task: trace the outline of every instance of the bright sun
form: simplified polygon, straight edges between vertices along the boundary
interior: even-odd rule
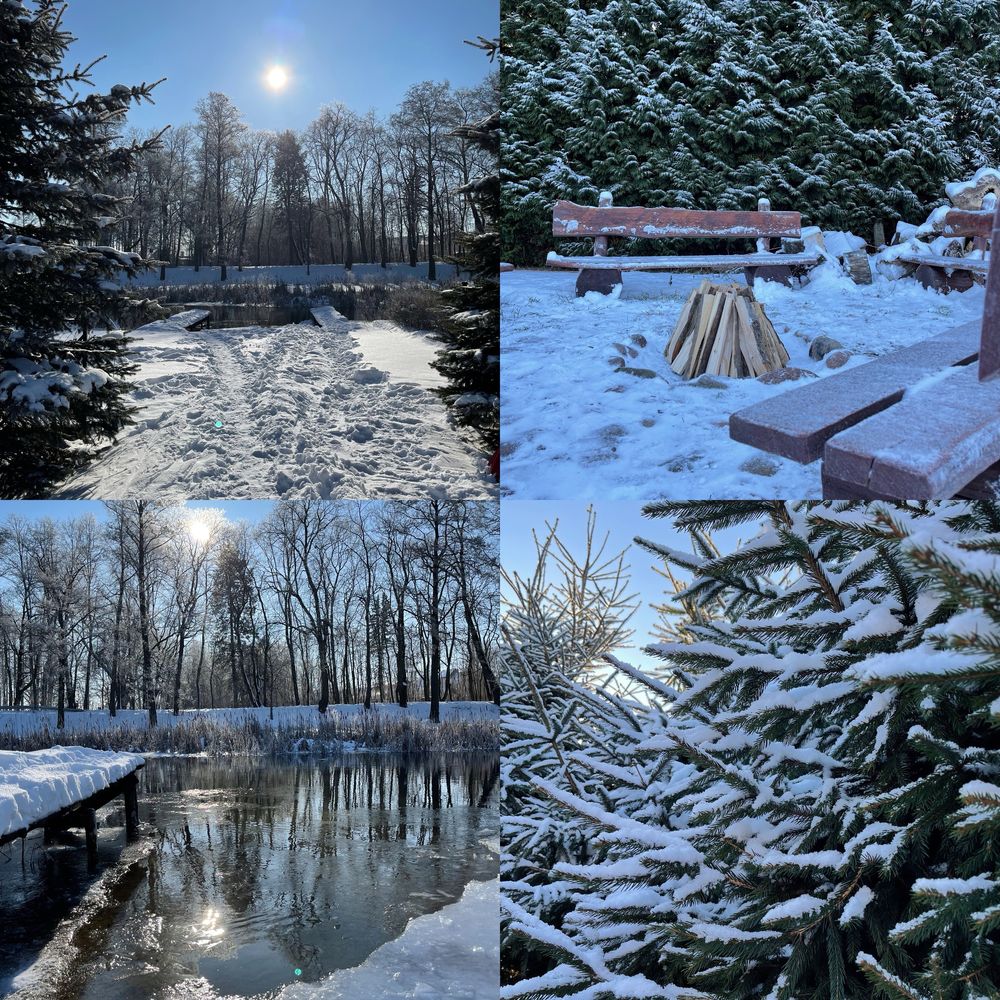
[[[208,521],[200,518],[192,518],[188,523],[188,532],[191,539],[198,546],[206,545],[210,540],[212,533],[212,527]]]
[[[283,66],[277,65],[273,65],[267,72],[265,78],[268,87],[276,92],[285,89],[289,81],[289,76],[287,71]]]

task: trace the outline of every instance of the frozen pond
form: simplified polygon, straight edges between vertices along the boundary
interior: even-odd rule
[[[338,970],[358,966],[380,946],[399,937],[410,920],[458,901],[469,882],[496,878],[499,821],[496,791],[500,766],[496,757],[399,758],[361,755],[316,761],[167,758],[149,760],[143,774],[139,811],[147,832],[131,865],[116,865],[125,835],[114,809],[100,817],[114,827],[101,831],[98,870],[88,871],[86,852],[75,834],[46,849],[37,835],[28,840],[23,865],[19,845],[9,845],[0,856],[0,995],[11,989],[11,979],[37,960],[63,918],[77,921],[60,975],[51,974],[52,948],[44,956],[45,976],[21,975],[17,986],[36,984],[25,995],[107,1000],[141,997],[273,997],[291,982],[316,982]],[[97,906],[78,906],[99,879],[115,874],[118,880]]]

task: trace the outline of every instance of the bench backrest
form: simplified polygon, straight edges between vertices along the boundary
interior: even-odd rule
[[[940,235],[960,237],[980,237],[986,239],[991,238],[994,221],[994,211],[972,211],[956,209],[951,209],[945,216]]]
[[[567,201],[558,201],[553,208],[553,235],[563,237],[621,237],[645,239],[688,238],[757,238],[774,237],[799,238],[801,233],[801,214],[793,211],[710,211],[670,208],[612,207],[610,196],[604,193],[599,207],[583,206]],[[763,199],[761,205],[769,204]]]

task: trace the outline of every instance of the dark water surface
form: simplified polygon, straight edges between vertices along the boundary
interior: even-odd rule
[[[39,834],[28,839],[23,864],[19,844],[0,849],[0,996],[14,975],[36,960],[62,918],[80,919],[75,907],[100,876],[122,876],[98,914],[75,928],[72,938],[80,953],[59,996],[95,1000],[153,997],[272,996],[291,981],[318,981],[337,969],[357,966],[379,946],[401,934],[410,919],[458,900],[469,881],[496,878],[499,823],[496,791],[499,767],[496,756],[420,759],[363,755],[315,761],[167,758],[149,760],[143,774],[139,811],[147,835],[140,847],[143,864],[115,868],[124,842],[120,807],[103,811],[97,871],[89,871],[81,839],[73,835],[45,848]]]
[[[191,308],[208,310],[211,314],[209,324],[210,328],[238,328],[255,326],[276,327],[308,321],[312,322],[311,308],[306,304],[299,304],[282,306],[255,304],[200,303],[175,307],[176,312]]]

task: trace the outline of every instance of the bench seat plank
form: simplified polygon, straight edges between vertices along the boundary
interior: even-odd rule
[[[968,270],[984,274],[988,271],[989,261],[980,259],[913,253],[904,253],[896,257],[895,261],[948,269]]]
[[[970,322],[901,350],[850,369],[789,390],[732,414],[729,423],[731,439],[804,463],[809,463],[821,457],[827,441],[835,435],[898,402],[907,388],[933,372],[957,365],[967,365],[979,355],[979,322]]]
[[[547,267],[577,270],[663,271],[702,273],[715,273],[739,270],[749,267],[759,267],[819,264],[819,254],[805,252],[796,254],[761,253],[740,255],[704,255],[671,257],[653,256],[563,256],[550,251],[547,258]]]
[[[914,386],[897,404],[828,440],[824,453],[824,472],[831,480],[844,481],[876,494],[918,500],[948,499],[1000,458],[1000,378],[980,382],[976,366],[930,374],[923,385]]]
[[[723,210],[719,211],[696,210],[667,207],[605,207],[583,206],[567,201],[558,201],[553,208],[553,235],[563,237],[599,236],[655,239],[666,238],[719,238],[800,237],[801,213],[788,211],[765,212]]]

